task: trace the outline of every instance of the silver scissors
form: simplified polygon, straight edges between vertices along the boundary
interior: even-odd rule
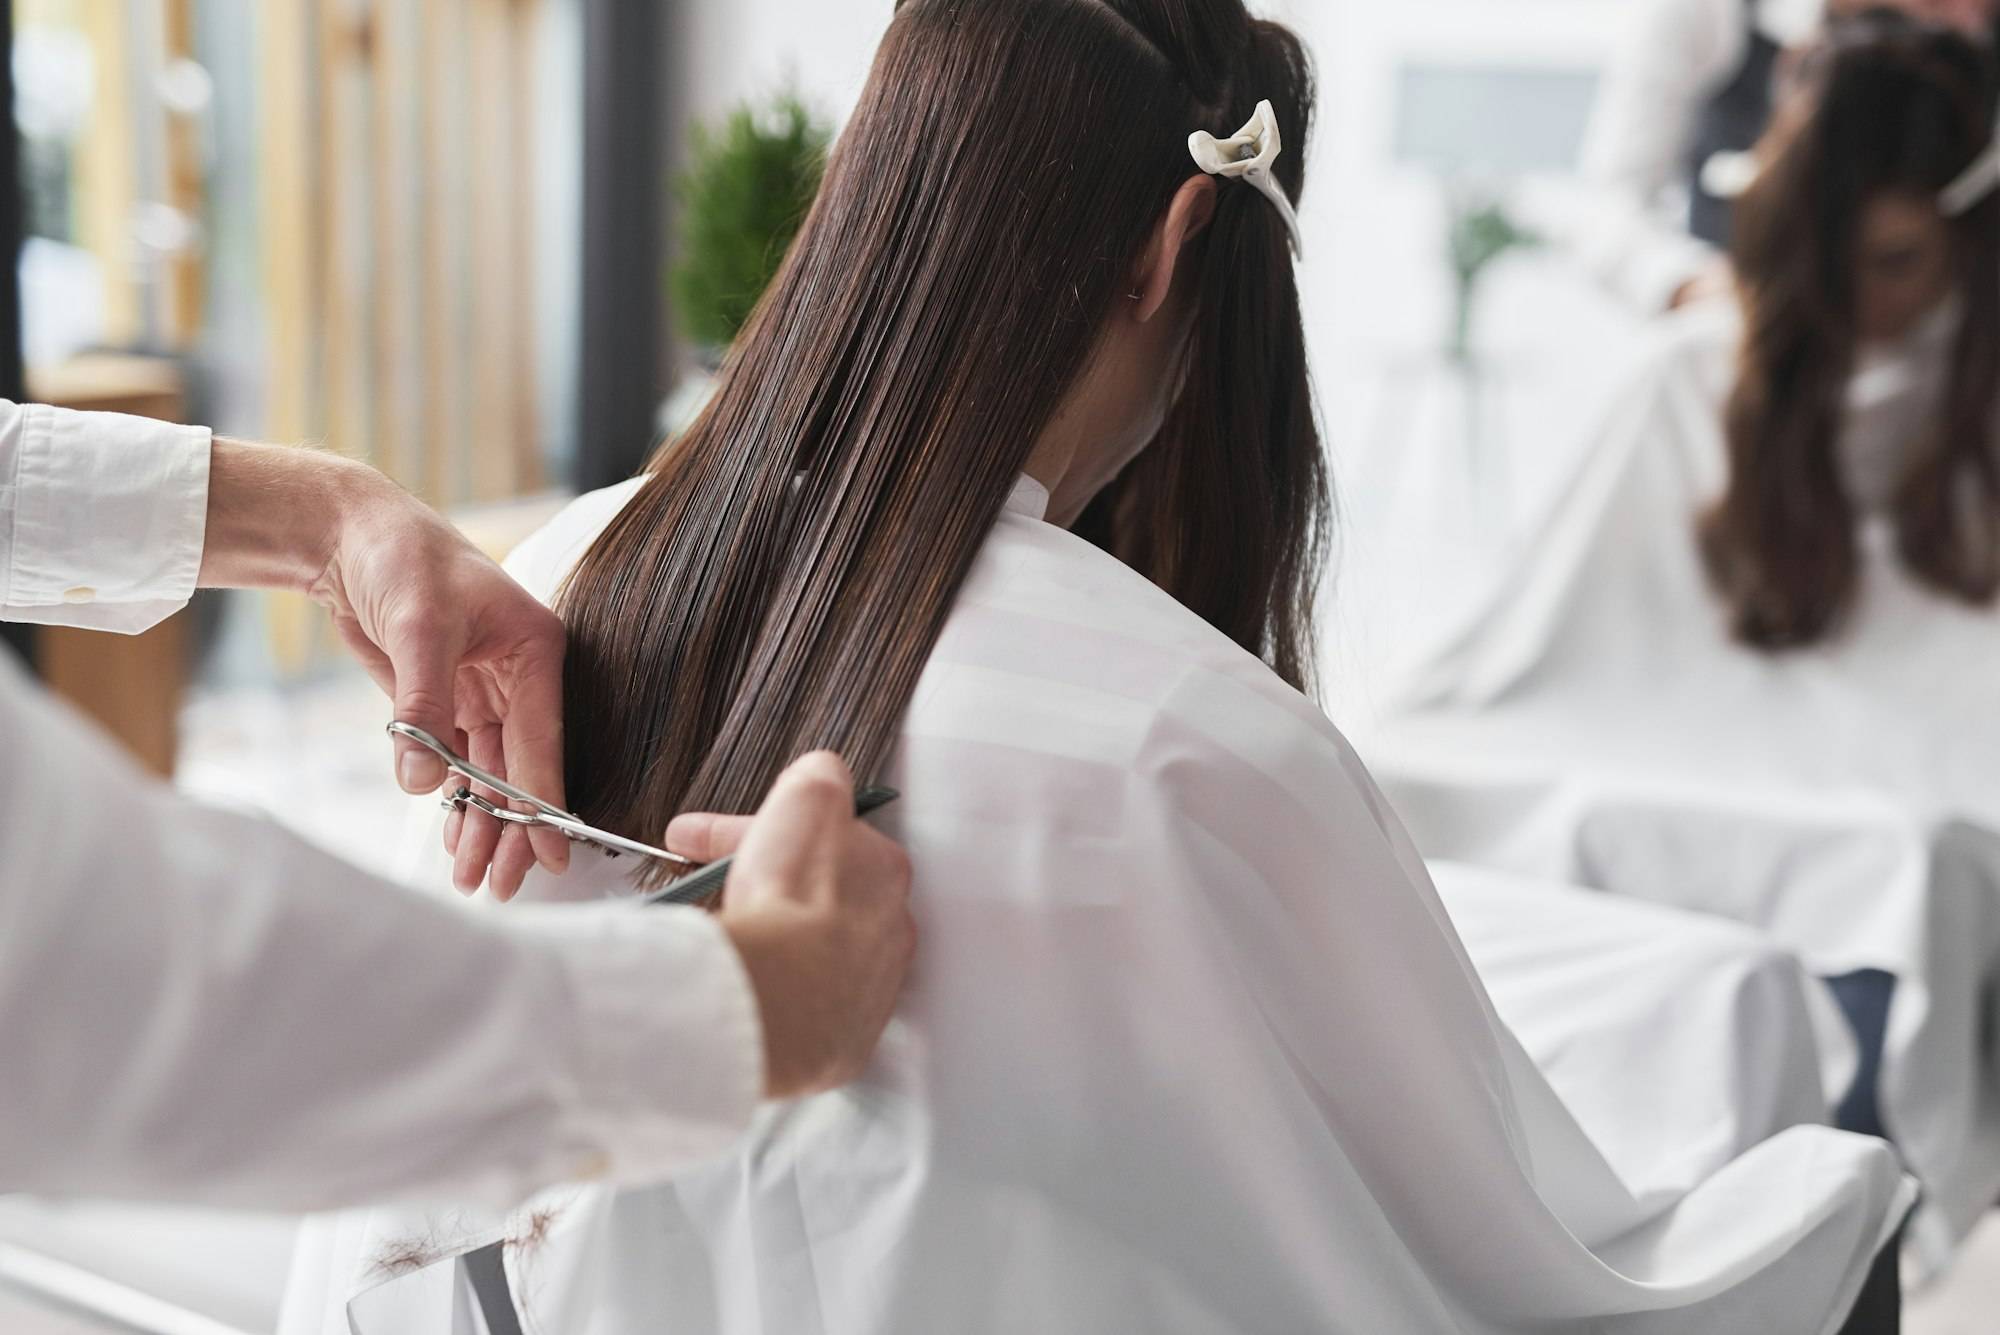
[[[468,805],[501,821],[529,827],[542,826],[558,830],[572,841],[597,847],[611,856],[628,853],[691,870],[702,865],[692,859],[589,825],[578,816],[540,798],[469,762],[424,729],[397,720],[387,724],[387,731],[422,746],[442,759],[450,771],[492,789],[511,801],[533,809],[524,811],[503,807],[473,792],[468,784],[457,785],[440,803],[447,809],[463,811]]]

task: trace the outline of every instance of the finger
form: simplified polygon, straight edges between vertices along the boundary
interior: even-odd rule
[[[817,751],[798,758],[781,773],[759,809],[757,819],[745,842],[757,842],[761,830],[764,841],[773,847],[795,848],[805,841],[823,838],[853,818],[854,788],[852,775],[844,761],[832,751]]]
[[[827,878],[813,874],[839,864],[839,838],[855,820],[853,779],[845,763],[836,754],[821,751],[797,759],[779,776],[743,839],[734,870],[761,891],[793,898],[805,897]]]
[[[501,830],[486,876],[487,889],[501,902],[511,900],[518,891],[528,871],[535,865],[536,858],[527,827],[514,823],[501,823]],[[506,770],[501,729],[498,725],[486,725],[475,730],[471,741],[475,762],[514,784],[513,776]]]
[[[447,815],[444,828],[444,842],[447,853],[455,857],[464,820],[464,807],[454,806]],[[469,742],[463,730],[454,729],[451,743],[454,753],[464,757],[470,751]]]
[[[527,829],[519,824],[505,824],[486,878],[488,889],[500,902],[510,901],[519,891],[529,871],[535,867],[537,860]]]
[[[464,813],[458,843],[454,853],[454,885],[468,895],[477,890],[486,876],[502,837],[502,822],[475,808],[467,808]],[[481,768],[498,773],[501,767],[495,725],[488,725],[469,731],[466,757]],[[472,784],[473,792],[499,805],[507,801],[502,795],[479,784]]]
[[[711,862],[735,852],[753,822],[751,817],[708,813],[684,813],[671,820],[665,835],[665,847],[670,851],[700,862]]]
[[[509,782],[565,810],[560,635],[552,649],[540,645],[522,652],[518,672],[504,688],[501,735]],[[528,835],[536,860],[547,870],[559,874],[569,866],[569,840],[554,828],[537,828]]]
[[[851,816],[854,799],[854,780],[849,767],[836,752],[821,750],[806,754],[793,761],[779,776],[760,809],[760,813],[776,808],[812,813],[822,819],[826,818],[825,808],[831,805],[835,814]]]
[[[394,718],[417,727],[440,739],[451,737],[455,727],[454,686],[460,648],[442,628],[421,617],[407,622],[381,646],[390,659],[394,675]],[[396,737],[397,776],[406,792],[421,793],[435,790],[446,778],[445,762],[426,749],[402,737]]]

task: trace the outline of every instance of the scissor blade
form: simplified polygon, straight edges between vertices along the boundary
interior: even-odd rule
[[[632,854],[688,867],[697,865],[693,860],[618,834],[592,826],[568,814],[543,812],[540,817],[540,822],[562,831],[577,840],[597,845],[613,851]]]

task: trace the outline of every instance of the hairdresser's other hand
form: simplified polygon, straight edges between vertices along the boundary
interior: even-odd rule
[[[564,804],[561,687],[565,634],[561,621],[437,513],[370,468],[350,474],[336,511],[329,557],[309,592],[330,608],[342,638],[394,702],[394,718],[423,728],[478,765],[557,805]],[[554,829],[525,830],[473,810],[447,818],[446,845],[454,854],[454,883],[469,894],[485,877],[497,899],[510,899],[536,861],[558,873],[568,866],[568,841]],[[433,791],[447,779],[443,761],[410,741],[396,738],[396,776],[411,794]]]
[[[755,818],[686,815],[675,819],[666,836],[669,849],[706,861],[735,852],[719,916],[744,962],[759,1003],[765,1038],[766,1098],[789,1098],[837,1087],[859,1076],[871,1056],[901,991],[915,945],[915,931],[908,905],[911,866],[901,847],[854,816],[854,778],[839,757],[827,751],[801,757],[780,776]]]
[[[1719,257],[1705,268],[1675,289],[1669,300],[1669,309],[1673,310],[1729,296],[1734,289],[1733,269],[1728,259]]]

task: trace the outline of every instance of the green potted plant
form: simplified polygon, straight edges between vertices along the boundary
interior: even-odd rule
[[[1471,360],[1471,334],[1475,304],[1481,282],[1492,265],[1511,251],[1541,246],[1542,238],[1514,220],[1500,201],[1457,194],[1449,202],[1448,258],[1454,281],[1454,317],[1448,352],[1453,361],[1464,365]]]
[[[692,130],[688,166],[674,181],[679,210],[675,259],[669,275],[670,296],[681,330],[711,368],[740,330],[780,264],[819,187],[832,130],[793,93],[785,93],[761,105],[746,103],[732,110],[719,127],[696,124]]]

